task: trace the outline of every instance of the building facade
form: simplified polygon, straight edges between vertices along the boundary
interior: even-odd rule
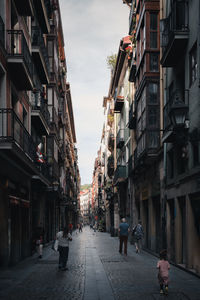
[[[35,239],[42,234],[45,242],[52,240],[61,225],[65,225],[67,221],[66,208],[68,201],[66,190],[70,184],[68,178],[69,171],[66,165],[66,149],[68,142],[65,132],[69,129],[73,136],[71,150],[71,155],[76,163],[76,172],[72,172],[75,183],[73,188],[77,190],[80,182],[77,164],[77,156],[74,156],[74,150],[75,136],[72,106],[69,112],[68,89],[66,82],[66,65],[62,24],[59,5],[59,1],[31,1],[3,0],[0,4],[0,118],[1,122],[0,129],[0,160],[2,167],[0,173],[0,205],[1,217],[0,226],[1,230],[0,245],[0,265],[7,265],[14,264],[33,253],[35,245]],[[69,123],[66,123],[66,116],[69,116]],[[77,201],[76,192],[72,195]]]

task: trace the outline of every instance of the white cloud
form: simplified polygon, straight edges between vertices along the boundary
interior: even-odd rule
[[[119,43],[121,38],[127,35],[128,29],[129,8],[123,4],[122,0],[67,0],[60,0],[61,13],[62,19],[65,42],[65,49],[68,73],[67,71],[68,81],[70,82],[77,140],[79,163],[82,184],[91,182],[95,158],[100,145],[100,141],[103,125],[103,110],[102,106],[103,96],[107,95],[109,86],[110,76],[110,72],[107,67],[106,62],[107,56],[118,52]]]

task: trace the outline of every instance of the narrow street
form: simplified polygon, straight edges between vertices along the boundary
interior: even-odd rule
[[[39,299],[62,299],[105,300],[118,299],[123,300],[130,299],[139,300],[157,299],[198,300],[200,299],[200,282],[199,278],[180,269],[171,265],[170,276],[169,296],[159,295],[159,287],[157,281],[157,275],[156,266],[157,258],[144,251],[140,254],[136,254],[133,245],[128,244],[128,256],[120,255],[118,251],[118,238],[111,237],[108,233],[94,232],[88,227],[84,227],[83,232],[77,234],[73,231],[73,240],[70,245],[68,265],[69,270],[61,272],[58,268],[58,253],[53,251],[50,246],[44,248],[43,258],[39,260],[36,254],[15,266],[6,270],[0,270],[0,299],[18,299],[22,300]]]

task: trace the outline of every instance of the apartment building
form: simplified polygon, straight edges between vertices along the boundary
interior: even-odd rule
[[[163,14],[161,20],[161,62],[164,72],[163,80],[164,90],[163,94],[164,100],[164,132],[163,136],[165,165],[165,193],[166,221],[167,247],[170,259],[175,263],[200,274],[200,258],[199,254],[200,248],[200,222],[199,218],[200,208],[199,164],[200,160],[199,151],[199,79],[199,56],[200,52],[199,43],[199,29],[200,5],[198,1],[184,1],[177,1],[165,2],[161,1],[161,5]]]
[[[69,171],[66,160],[66,148],[69,144],[65,131],[71,131],[73,135],[70,146],[70,151],[76,171],[72,172],[75,192],[72,197],[76,198],[79,180],[79,174],[77,164],[77,155],[74,155],[74,143],[76,142],[72,106],[68,99],[68,85],[66,85],[66,65],[62,27],[61,15],[58,1],[43,0],[33,1],[3,0],[0,4],[0,124],[0,160],[2,167],[0,171],[1,184],[0,189],[1,234],[0,241],[0,263],[4,265],[14,264],[33,253],[36,239],[41,233],[45,242],[52,240],[60,226],[66,224],[69,199],[67,197],[66,191],[70,185],[68,178]]]

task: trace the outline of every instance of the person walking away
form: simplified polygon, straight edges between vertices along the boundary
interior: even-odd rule
[[[160,259],[157,264],[158,274],[158,279],[160,286],[160,294],[164,294],[162,293],[168,294],[168,289],[169,277],[169,273],[170,265],[167,259],[167,252],[166,250],[162,250],[160,253]],[[163,289],[164,286],[164,291]]]
[[[120,242],[119,247],[119,253],[122,254],[122,253],[123,243],[124,245],[124,255],[128,256],[127,255],[127,248],[128,236],[130,229],[129,230],[129,225],[130,224],[126,223],[126,219],[124,218],[122,218],[122,222],[119,226],[119,230],[118,228],[119,234],[119,238]]]
[[[80,223],[79,226],[79,233],[82,232],[82,223]]]
[[[70,233],[69,232],[68,228],[64,228],[63,231],[58,232],[57,235],[58,242],[59,260],[59,269],[64,270],[62,271],[68,270],[67,265],[69,250],[69,241],[72,241],[72,237]]]
[[[134,234],[135,241],[136,253],[140,253],[141,252],[142,244],[142,239],[144,235],[144,231],[141,223],[141,220],[139,220],[137,225],[135,226],[133,230]]]
[[[43,253],[43,238],[41,234],[38,239],[36,241],[36,246],[38,255],[38,259],[39,257],[41,260]]]
[[[71,222],[69,225],[69,232],[72,236],[73,227],[73,224]]]

